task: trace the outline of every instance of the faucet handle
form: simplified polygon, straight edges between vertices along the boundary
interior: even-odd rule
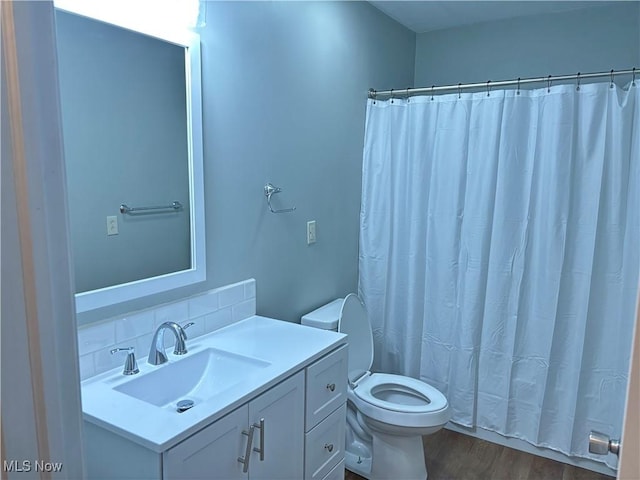
[[[135,351],[134,347],[126,347],[122,348],[118,347],[109,351],[112,355],[118,352],[123,351],[127,352],[127,356],[125,362],[123,373],[125,375],[131,375],[139,373],[139,371],[136,360],[135,355]]]
[[[178,328],[179,335],[176,339],[175,347],[173,353],[176,355],[185,355],[188,351],[185,342],[188,338],[185,330],[196,323],[190,322]]]
[[[196,322],[189,322],[183,325],[182,326],[182,331],[181,335],[183,336],[183,340],[187,340],[188,338],[185,331],[183,331],[190,327],[196,324],[194,323]]]

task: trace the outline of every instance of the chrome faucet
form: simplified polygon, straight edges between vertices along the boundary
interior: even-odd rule
[[[160,325],[156,331],[152,341],[150,352],[148,358],[148,363],[152,365],[160,365],[168,361],[165,351],[164,344],[164,331],[167,329],[173,332],[176,339],[174,351],[173,353],[177,355],[182,355],[187,353],[187,349],[185,343],[187,336],[184,330],[195,324],[192,322],[188,323],[183,327],[174,322],[168,321]]]

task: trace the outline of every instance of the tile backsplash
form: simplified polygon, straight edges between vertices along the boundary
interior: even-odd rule
[[[254,278],[245,281],[214,289],[207,292],[166,304],[116,317],[78,329],[78,341],[80,372],[82,380],[124,364],[124,353],[111,355],[110,350],[117,347],[135,347],[136,357],[139,363],[146,360],[156,328],[166,321],[173,321],[182,324],[194,322],[186,331],[189,338],[197,337],[249,317],[256,314],[256,286]],[[176,339],[169,331],[165,335],[165,347],[171,347]]]

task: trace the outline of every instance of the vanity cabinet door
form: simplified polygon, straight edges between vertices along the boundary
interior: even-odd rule
[[[273,479],[303,479],[304,468],[304,372],[300,372],[269,390],[250,402],[249,407],[249,424],[260,425],[260,421],[264,418],[264,428],[262,432],[256,427],[253,444],[254,448],[249,468],[249,480]],[[265,449],[262,461],[261,454],[258,450]]]
[[[193,435],[163,454],[163,480],[214,479],[234,480],[247,478],[247,474],[242,472],[242,464],[238,461],[238,457],[243,456],[246,446],[247,437],[241,433],[247,428],[248,407],[245,405],[232,412],[201,431]]]

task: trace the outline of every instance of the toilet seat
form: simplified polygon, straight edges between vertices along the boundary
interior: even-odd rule
[[[349,398],[365,416],[383,423],[400,427],[426,427],[444,425],[449,419],[449,407],[445,396],[435,388],[417,379],[399,375],[370,372],[373,361],[373,333],[364,306],[356,294],[350,294],[345,297],[340,313],[338,331],[347,334],[349,345],[348,356]]]
[[[382,423],[399,427],[406,427],[419,428],[444,425],[449,420],[450,414],[448,402],[442,393],[433,387],[421,381],[408,377],[390,374],[374,373],[363,379],[353,388],[349,388],[349,397],[359,411],[367,417]],[[388,401],[381,398],[380,393],[387,393],[404,395],[418,400],[417,405]],[[426,397],[430,402],[421,403],[418,399]]]
[[[410,413],[424,413],[437,411],[446,408],[448,403],[443,394],[427,383],[409,377],[398,375],[377,373],[369,376],[359,383],[354,392],[360,399],[374,406],[388,410]],[[397,391],[400,396],[415,400],[414,405],[407,402],[400,403],[384,399],[384,393],[392,393]]]

